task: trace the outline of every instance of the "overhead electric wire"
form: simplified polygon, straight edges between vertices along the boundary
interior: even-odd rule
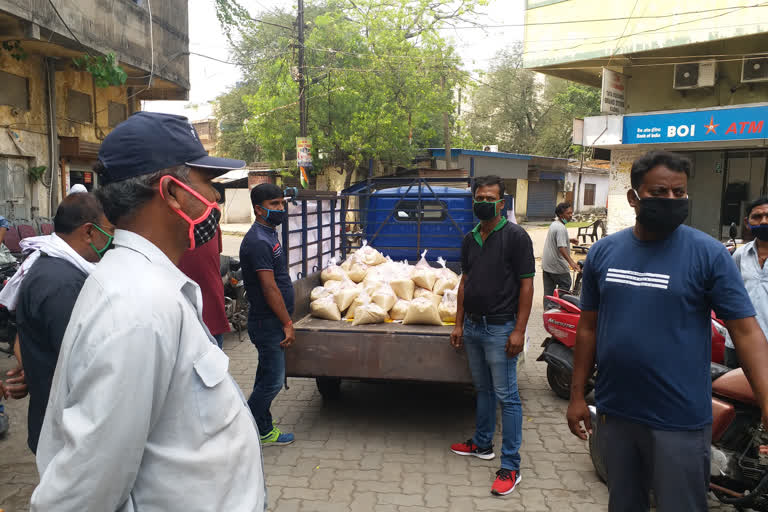
[[[666,31],[664,34],[670,34],[680,32],[687,32],[708,31],[729,28],[741,28],[753,25],[765,25],[766,23],[755,22],[753,23],[744,23],[729,25],[723,25],[673,30]],[[525,44],[540,43],[548,43],[566,41],[582,41],[592,39],[597,39],[607,37],[622,37],[618,34],[609,36],[603,35],[596,35],[560,38],[553,39],[549,38],[541,39],[529,39],[525,40]]]
[[[526,23],[491,25],[475,25],[459,26],[439,27],[439,29],[444,30],[485,29],[553,25],[558,25],[582,23],[592,23],[620,21],[629,19],[631,17],[614,17],[612,18],[578,19]],[[734,9],[741,9],[768,6],[768,2],[762,2],[760,3],[744,6],[733,6],[699,10],[659,15],[637,16],[632,18],[636,20],[651,19],[661,19],[692,14],[699,14]],[[378,30],[393,31],[408,31],[408,28],[396,27],[386,27]]]
[[[267,25],[292,31],[294,30],[294,27],[291,27],[274,23],[259,19],[255,18],[249,18],[250,21],[253,21],[261,23]]]
[[[615,41],[624,37],[633,37],[638,35],[642,35],[659,31],[668,28],[691,23],[722,17],[744,9],[756,7],[768,6],[768,1],[761,4],[750,6],[734,7],[728,12],[706,17],[683,21],[672,24],[636,32],[627,35],[595,42],[583,43],[568,47],[557,48],[558,51],[575,49],[583,46],[592,45],[599,45]],[[524,55],[527,54],[549,53],[553,50],[538,50],[540,51],[528,52],[523,52]]]
[[[147,88],[148,89],[152,87],[152,81],[154,73],[155,63],[155,58],[153,30],[153,20],[151,6],[151,0],[147,0],[147,5],[149,17],[150,43],[151,63],[150,68],[150,72],[148,81]]]
[[[64,19],[60,13],[53,0],[47,0],[53,9],[55,13],[64,26],[72,37],[85,51],[89,56],[93,57],[88,50],[88,49],[79,39],[74,33]]]
[[[621,35],[619,37],[616,45],[611,55],[608,62],[607,67],[609,67],[613,58],[618,50],[621,44],[621,40],[623,39],[626,32],[632,20],[632,15],[633,15],[639,1],[640,0],[635,0],[635,2],[626,23]]]
[[[362,58],[371,57],[382,60],[402,61],[407,60],[417,62],[425,62],[434,61],[434,57],[426,56],[421,57],[415,56],[382,55],[340,51],[333,49],[306,47],[307,50],[354,56]],[[708,54],[690,55],[668,56],[633,56],[632,60],[666,60],[689,59],[708,59],[722,57],[744,57],[758,55],[768,55],[768,52],[748,52],[739,54]],[[495,57],[487,60],[499,60]],[[447,65],[441,67],[451,67],[453,66]],[[225,62],[231,64],[237,63]]]

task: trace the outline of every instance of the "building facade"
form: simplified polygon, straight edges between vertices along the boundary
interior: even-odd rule
[[[504,180],[509,209],[513,208],[517,222],[550,220],[554,217],[556,204],[566,199],[567,194],[566,185],[568,181],[567,175],[574,174],[568,159],[491,151],[485,151],[455,148],[451,150],[452,161],[449,166],[445,158],[445,148],[433,148],[427,149],[433,161],[431,165],[437,170],[446,169],[465,171],[470,177],[497,175]]]
[[[568,171],[565,178],[566,201],[570,202],[573,206],[575,213],[588,213],[602,210],[606,208],[610,186],[610,162],[602,161],[587,161],[583,163],[573,160],[569,162]]]
[[[13,220],[50,216],[71,185],[82,182],[90,190],[99,179],[91,172],[101,142],[114,126],[139,109],[141,100],[158,99],[187,99],[189,88],[189,48],[187,0],[169,0],[154,3],[150,12],[148,1],[140,0],[118,0],[107,2],[96,0],[59,0],[52,3],[46,0],[0,0],[0,68],[0,214]],[[100,87],[94,75],[75,66],[73,59],[87,55],[95,57],[113,54],[128,77],[124,85]]]
[[[524,66],[540,72],[603,88],[603,115],[584,119],[584,145],[611,149],[610,184],[608,196],[608,228],[611,233],[634,224],[634,215],[625,196],[630,186],[629,173],[633,160],[649,150],[663,149],[686,154],[695,166],[689,184],[691,213],[687,223],[719,239],[726,237],[730,222],[740,223],[747,202],[766,193],[768,169],[768,5],[738,0],[727,4],[714,0],[663,2],[636,2],[629,0],[601,3],[584,0],[527,0]],[[560,42],[551,41],[555,31]]]
[[[207,152],[212,156],[216,156],[216,145],[218,138],[218,125],[215,119],[211,118],[191,122],[197,132],[200,140]]]

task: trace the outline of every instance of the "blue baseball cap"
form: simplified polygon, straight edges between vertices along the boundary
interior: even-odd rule
[[[142,111],[134,114],[114,128],[102,142],[98,157],[105,169],[101,177],[101,183],[107,184],[159,171],[184,164],[193,167],[208,170],[216,177],[229,171],[246,167],[244,161],[225,158],[211,157],[204,148],[195,129],[186,117],[175,115]]]

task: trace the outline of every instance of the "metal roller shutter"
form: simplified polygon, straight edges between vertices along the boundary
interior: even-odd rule
[[[554,213],[556,197],[556,181],[552,180],[543,180],[536,182],[529,182],[528,194],[527,211],[526,215],[528,219],[550,219],[554,217]]]

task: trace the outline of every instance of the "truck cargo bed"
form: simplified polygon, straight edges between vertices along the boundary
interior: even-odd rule
[[[312,332],[340,332],[347,333],[351,332],[389,334],[413,334],[431,336],[439,336],[447,340],[453,328],[452,325],[435,326],[427,325],[404,325],[401,323],[392,322],[388,323],[353,326],[351,322],[345,321],[332,321],[315,318],[307,315],[299,321],[294,323],[294,327],[296,331],[302,330]]]
[[[309,295],[312,288],[320,284],[320,274],[317,272],[295,282],[296,310],[293,317],[296,340],[293,346],[286,350],[286,374],[290,377],[316,377],[322,392],[331,394],[341,379],[425,381],[460,383],[472,383],[465,351],[452,348],[449,339],[453,326],[404,325],[400,323],[390,323],[354,326],[348,321],[332,321],[314,318],[309,315]]]

